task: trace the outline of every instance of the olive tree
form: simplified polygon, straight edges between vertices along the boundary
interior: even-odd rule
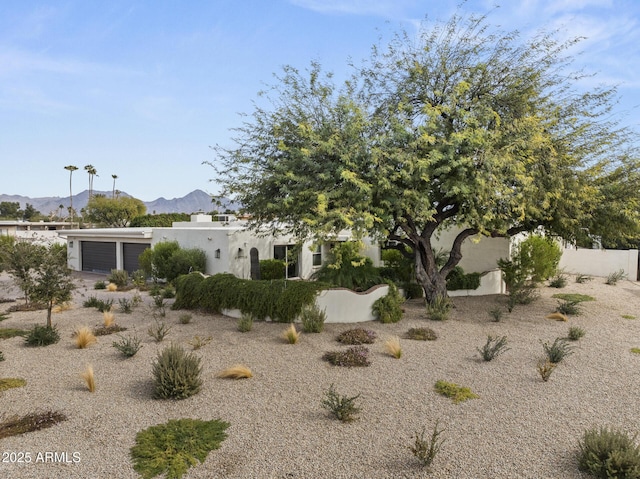
[[[616,88],[600,87],[585,92],[577,87],[581,72],[573,72],[570,50],[579,40],[560,41],[553,32],[522,40],[516,32],[503,32],[490,26],[485,17],[455,15],[448,22],[420,28],[419,35],[398,34],[387,46],[374,46],[371,56],[341,87],[315,62],[305,73],[286,66],[271,90],[264,94],[268,102],[257,104],[253,112],[235,132],[235,147],[216,146],[217,158],[213,163],[224,194],[241,203],[251,215],[251,227],[286,231],[302,238],[328,239],[346,227],[358,235],[371,234],[411,256],[417,278],[429,302],[446,295],[446,277],[460,261],[463,241],[473,236],[507,236],[540,229],[573,241],[590,234],[606,238],[639,236],[640,166],[633,140],[635,133],[620,125],[611,111],[617,97]],[[438,266],[432,244],[440,231],[450,228],[458,230],[445,263]]]

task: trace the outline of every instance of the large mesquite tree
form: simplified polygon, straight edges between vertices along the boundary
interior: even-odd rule
[[[617,96],[614,87],[579,92],[567,52],[575,42],[558,42],[552,33],[521,42],[516,33],[493,32],[484,17],[454,16],[448,23],[422,29],[418,38],[399,35],[385,48],[374,47],[371,58],[340,89],[316,62],[304,74],[288,66],[272,90],[266,92],[268,106],[258,106],[236,131],[235,148],[217,147],[218,161],[212,163],[224,188],[223,194],[235,197],[252,216],[253,227],[283,229],[303,237],[329,238],[343,228],[385,239],[413,256],[417,278],[429,301],[446,294],[446,275],[460,262],[462,241],[474,235],[505,236],[541,228],[570,240],[592,235],[608,238],[637,236],[639,231],[640,180],[631,132],[619,126],[610,113]],[[444,267],[437,265],[431,242],[439,230],[453,227],[460,228]]]

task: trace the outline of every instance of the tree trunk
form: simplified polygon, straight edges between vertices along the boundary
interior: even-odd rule
[[[429,242],[421,242],[417,247],[417,252],[415,255],[415,265],[416,279],[423,289],[427,303],[432,303],[437,297],[447,297],[446,278],[438,271],[433,252]]]
[[[48,301],[47,308],[47,326],[48,328],[52,328],[52,313],[53,303],[52,301]]]

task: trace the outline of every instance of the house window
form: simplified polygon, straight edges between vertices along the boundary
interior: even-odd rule
[[[297,254],[295,252],[295,245],[274,245],[273,259],[285,261],[287,266],[286,273],[286,278],[294,278],[299,277],[299,273],[298,264],[299,263]]]
[[[321,266],[322,264],[322,247],[321,245],[317,245],[315,249],[312,253],[312,265],[315,266]]]

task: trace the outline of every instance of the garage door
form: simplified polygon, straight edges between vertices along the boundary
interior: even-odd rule
[[[140,269],[138,258],[141,253],[146,249],[150,247],[150,244],[130,243],[123,243],[123,265],[125,270],[130,274],[136,270]]]
[[[116,242],[105,242],[81,241],[82,267],[82,271],[110,273],[112,269],[116,269]]]

